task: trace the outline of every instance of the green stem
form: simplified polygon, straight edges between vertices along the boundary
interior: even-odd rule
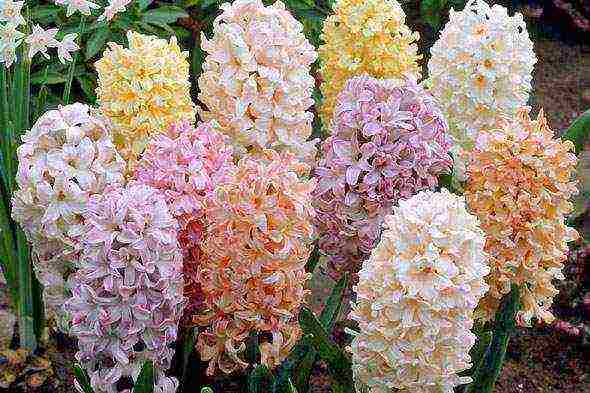
[[[519,308],[519,288],[513,285],[510,293],[504,299],[500,308],[496,314],[495,324],[491,343],[485,354],[483,361],[476,371],[473,377],[473,382],[466,391],[469,393],[492,393],[495,383],[501,372],[506,352],[509,339],[516,326],[516,314]]]
[[[19,284],[18,293],[19,291],[19,326],[20,342],[21,346],[33,351],[37,348],[36,331],[35,327],[39,325],[35,320],[35,310],[33,288],[33,275],[31,261],[29,253],[29,248],[23,231],[19,228],[17,232],[18,268]]]
[[[18,286],[18,274],[17,270],[18,262],[15,250],[16,248],[9,222],[9,213],[7,207],[4,203],[4,199],[0,197],[0,232],[2,239],[2,247],[0,247],[1,266],[9,288],[11,304],[14,310],[18,312],[18,301],[19,297]]]
[[[63,101],[65,105],[69,104],[71,89],[72,84],[79,50],[74,53],[73,58],[69,66],[67,79],[63,94]],[[80,42],[85,28],[85,22],[86,20],[85,15],[82,15],[80,21],[78,32],[78,36],[77,39],[78,43]]]

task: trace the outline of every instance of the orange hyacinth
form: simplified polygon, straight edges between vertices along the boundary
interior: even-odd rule
[[[502,297],[509,292],[512,283],[520,286],[522,308],[518,316],[519,325],[529,325],[533,317],[548,323],[555,319],[550,310],[553,298],[558,292],[551,280],[563,279],[562,270],[567,250],[567,242],[577,239],[577,232],[565,225],[565,218],[572,209],[572,204],[567,200],[578,191],[572,178],[577,162],[571,142],[555,139],[541,110],[536,120],[529,119],[529,108],[520,108],[515,116],[504,118],[499,124],[499,129],[481,132],[467,168],[468,183],[465,192],[465,197],[472,212],[477,215],[487,236],[485,251],[490,254],[491,273],[488,277],[490,290],[479,306],[478,315],[485,320],[492,319]]]
[[[193,317],[193,321],[206,329],[199,334],[197,348],[203,361],[209,361],[208,374],[213,374],[218,367],[225,374],[249,366],[244,358],[245,342],[250,332],[265,333],[259,338],[262,364],[272,368],[285,358],[301,335],[297,322],[297,314],[307,292],[304,286],[310,275],[305,270],[305,264],[311,252],[311,243],[314,233],[312,222],[315,213],[310,201],[316,180],[302,180],[301,175],[309,171],[308,166],[299,162],[290,152],[281,155],[271,150],[264,150],[261,158],[246,156],[239,161],[234,179],[217,187],[207,207],[207,226],[202,247],[204,255],[197,275],[204,297],[204,305],[201,313]]]

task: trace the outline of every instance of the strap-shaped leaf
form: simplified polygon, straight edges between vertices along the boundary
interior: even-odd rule
[[[195,328],[190,328],[186,333],[182,347],[182,381],[186,381],[187,374],[189,361],[190,356],[194,350],[195,346],[196,336],[197,333]]]
[[[335,322],[340,312],[342,303],[342,299],[344,292],[348,286],[349,275],[347,271],[334,287],[320,316],[320,322],[327,332],[331,332]],[[307,352],[296,370],[296,375],[294,376],[296,385],[302,392],[307,392],[309,389],[309,379],[311,375],[311,372],[317,356],[317,351],[313,348],[309,348],[309,351]]]
[[[346,272],[334,287],[324,307],[320,316],[320,321],[325,329],[330,333],[332,329],[341,309],[343,295],[348,285],[349,279],[349,274],[350,273]]]
[[[84,393],[94,393],[90,383],[90,379],[86,371],[80,365],[76,364],[75,364],[73,369],[74,375],[77,381],[81,387]]]
[[[181,18],[185,18],[189,16],[184,9],[176,6],[161,6],[161,7],[154,9],[146,11],[143,15],[141,21],[149,23],[162,23],[166,24],[175,22]]]
[[[85,55],[85,59],[88,60],[93,57],[104,47],[107,40],[109,39],[111,32],[108,24],[104,23],[99,26],[91,35],[86,44]]]
[[[516,326],[516,314],[520,306],[519,295],[519,288],[513,284],[510,294],[506,295],[499,310],[496,315],[492,338],[489,346],[479,367],[473,376],[473,382],[467,389],[467,393],[492,393],[496,381],[501,371],[509,339]]]
[[[248,393],[267,393],[267,387],[271,386],[274,381],[274,378],[266,366],[260,364],[255,366],[248,376]]]
[[[133,393],[153,393],[154,383],[154,372],[153,365],[151,361],[146,361],[144,364],[135,384],[133,391]]]
[[[319,261],[320,254],[318,245],[316,243],[308,260],[305,267],[306,272],[313,273]]]
[[[586,142],[590,133],[590,109],[586,111],[574,121],[563,135],[561,139],[572,141],[575,147],[575,152],[578,156],[583,150]]]
[[[318,320],[308,308],[304,307],[300,312],[299,319],[300,325],[304,332],[312,335],[312,342],[313,346],[320,356],[328,365],[329,370],[333,378],[333,381],[348,392],[354,392],[351,368],[351,362],[341,349],[331,341],[326,330]]]

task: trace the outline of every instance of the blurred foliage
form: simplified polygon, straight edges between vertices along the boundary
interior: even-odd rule
[[[81,49],[77,58],[77,63],[73,71],[74,81],[72,101],[83,101],[92,104],[96,102],[95,90],[96,86],[96,75],[93,64],[100,57],[108,42],[114,42],[122,45],[126,43],[125,33],[130,30],[146,34],[152,34],[164,38],[176,35],[180,41],[191,37],[190,30],[176,24],[179,19],[189,17],[188,13],[179,5],[168,2],[158,2],[151,0],[138,0],[131,3],[125,12],[118,14],[110,21],[96,21],[101,10],[94,10],[92,15],[85,18],[85,28],[80,32],[81,14],[77,12],[67,18],[65,8],[45,1],[35,0],[29,2],[31,22],[49,26],[59,26],[58,40],[70,33],[81,33],[78,39]],[[35,119],[48,108],[62,103],[62,92],[66,83],[69,64],[62,64],[55,56],[50,59],[36,56],[31,67],[32,102]],[[102,6],[108,4],[106,0],[95,1]]]
[[[420,11],[421,17],[434,31],[438,31],[448,20],[449,10],[452,8],[457,11],[463,9],[466,3],[466,0],[420,0]]]

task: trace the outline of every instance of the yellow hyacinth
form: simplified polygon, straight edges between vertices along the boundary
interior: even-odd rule
[[[405,23],[405,14],[398,2],[394,0],[337,0],[334,9],[334,13],[325,20],[321,38],[326,43],[319,48],[320,63],[320,71],[322,79],[321,90],[324,100],[319,112],[325,127],[329,124],[335,104],[336,98],[349,78],[365,73],[378,78],[398,78],[404,75],[419,79],[418,55],[416,42],[419,38],[419,34],[410,30]]]
[[[115,145],[126,160],[134,162],[142,152],[149,136],[166,131],[170,124],[182,121],[195,122],[195,108],[190,96],[188,52],[181,50],[173,36],[169,41],[152,36],[147,36],[132,31],[127,33],[129,48],[125,48],[115,43],[110,43],[102,58],[95,63],[98,74],[97,96],[101,111],[112,121]]]

